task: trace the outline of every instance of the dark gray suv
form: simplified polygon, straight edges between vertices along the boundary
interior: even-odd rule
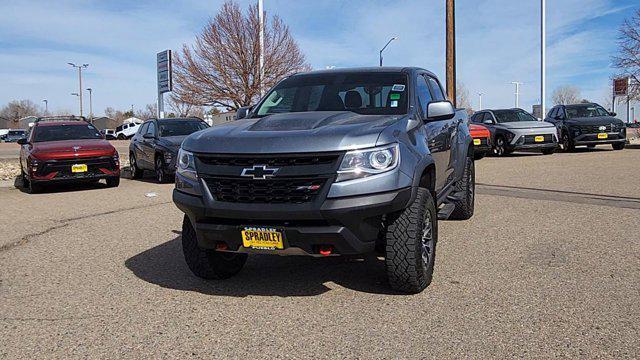
[[[438,238],[437,218],[468,219],[473,215],[475,182],[472,139],[469,132],[465,110],[455,110],[444,94],[438,79],[430,72],[417,68],[366,68],[321,71],[293,75],[281,81],[255,106],[238,110],[238,120],[195,133],[185,139],[179,152],[173,201],[185,213],[182,232],[183,251],[188,266],[198,277],[218,279],[227,278],[240,271],[250,253],[320,256],[352,255],[378,251],[384,255],[390,285],[397,290],[413,293],[421,291],[431,282]]]

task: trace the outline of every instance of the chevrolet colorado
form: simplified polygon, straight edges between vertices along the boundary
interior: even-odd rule
[[[465,109],[456,110],[447,99],[436,76],[422,68],[372,68],[327,70],[292,75],[278,83],[256,106],[239,109],[236,121],[219,125],[193,134],[184,140],[179,151],[173,199],[178,208],[184,212],[182,235],[183,252],[187,265],[196,276],[209,279],[225,279],[241,271],[249,253],[321,256],[353,255],[382,250],[390,286],[399,291],[416,294],[426,288],[432,280],[438,235],[437,219],[468,219],[473,215],[475,183],[473,145]]]

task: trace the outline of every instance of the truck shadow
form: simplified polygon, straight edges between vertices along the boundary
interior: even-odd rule
[[[315,258],[295,256],[284,257],[265,255],[251,255],[242,271],[232,278],[225,280],[205,280],[195,277],[184,262],[181,245],[181,236],[142,252],[126,260],[124,265],[139,278],[150,283],[166,288],[185,291],[193,291],[208,295],[238,297],[255,296],[273,296],[286,297],[319,295],[332,290],[334,284],[357,291],[380,294],[398,294],[389,288],[386,278],[384,262],[372,255],[363,259],[341,257]]]

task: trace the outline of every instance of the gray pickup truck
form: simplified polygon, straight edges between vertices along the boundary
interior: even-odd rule
[[[399,291],[416,294],[426,288],[432,280],[438,235],[437,219],[468,219],[473,215],[475,182],[473,148],[466,111],[455,109],[445,96],[439,81],[431,72],[418,68],[396,68],[383,67],[318,71],[292,75],[278,83],[257,105],[238,110],[237,120],[196,133],[185,139],[179,152],[173,201],[184,213],[182,243],[186,263],[195,275],[208,279],[225,279],[240,271],[250,253],[319,256],[355,255],[378,251],[384,256],[390,286]]]

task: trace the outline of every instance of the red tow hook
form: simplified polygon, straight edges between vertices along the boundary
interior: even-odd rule
[[[223,251],[228,250],[228,245],[224,242],[217,242],[216,245],[215,249],[219,251]]]
[[[332,254],[333,248],[332,246],[328,245],[322,245],[324,246],[320,246],[319,251],[320,254],[324,256],[328,256]]]

